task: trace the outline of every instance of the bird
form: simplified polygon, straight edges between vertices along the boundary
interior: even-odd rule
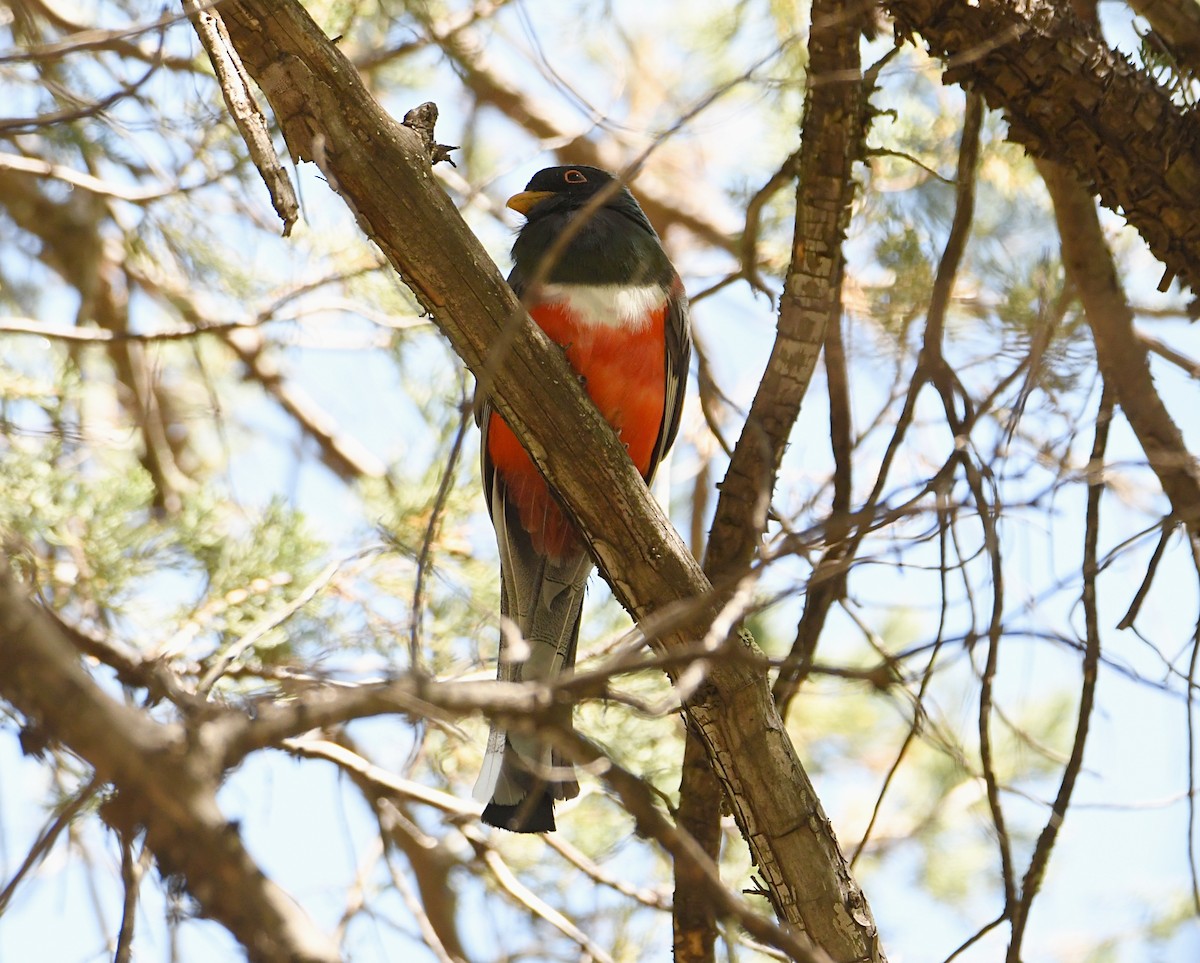
[[[687,300],[681,280],[644,211],[627,188],[609,172],[590,166],[559,166],[541,170],[506,205],[526,217],[512,247],[513,267],[507,281],[541,329],[560,346],[593,402],[615,431],[647,484],[678,434],[691,350]],[[481,470],[484,492],[499,547],[502,615],[498,678],[508,681],[552,681],[574,669],[586,581],[595,567],[588,547],[507,423],[486,397],[475,402],[481,438]],[[574,798],[580,790],[571,763],[534,733],[510,732],[493,723],[473,797],[485,805],[482,822],[515,832],[536,833],[555,830],[554,801]],[[571,706],[566,705],[553,722],[570,729]]]

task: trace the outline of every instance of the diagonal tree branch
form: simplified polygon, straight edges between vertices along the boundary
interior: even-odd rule
[[[485,252],[433,178],[420,137],[384,113],[365,90],[354,69],[294,0],[231,0],[221,8],[235,48],[269,100],[293,157],[315,161],[472,370],[490,372],[494,403],[567,503],[617,596],[638,620],[675,606],[694,615],[690,625],[654,642],[668,650],[705,635],[715,601],[712,587],[652,498],[614,435],[569,370],[560,350],[531,323]],[[826,817],[775,709],[764,675],[739,659],[715,660],[706,681],[688,700],[687,713],[702,734],[781,921],[801,929],[836,961],[867,960],[878,957],[875,926],[865,899],[850,875]],[[524,322],[502,357],[491,358],[491,349],[514,317]],[[734,636],[733,647],[752,647],[754,643]]]
[[[189,738],[182,725],[162,725],[105,694],[79,664],[78,654],[55,620],[33,603],[4,561],[0,559],[0,696],[94,767],[97,778],[113,783],[119,793],[105,808],[106,820],[121,828],[143,827],[163,875],[179,874],[206,914],[222,923],[243,944],[251,960],[266,963],[333,963],[341,958],[332,944],[282,890],[265,877],[243,846],[237,829],[222,816],[215,797],[221,771],[215,754]]]
[[[1167,91],[1108,46],[1071,11],[1071,4],[1034,0],[884,0],[900,35],[907,38],[918,32],[934,54],[948,60],[943,82],[965,84],[983,95],[990,107],[1003,110],[1009,123],[1009,138],[1035,154],[1068,165],[1108,208],[1121,213],[1140,233],[1155,256],[1167,267],[1162,288],[1175,276],[1195,290],[1200,283],[1200,116],[1173,103]]]
[[[251,158],[266,185],[274,208],[284,222],[283,235],[288,236],[299,217],[299,204],[294,188],[273,147],[267,122],[250,89],[250,81],[231,46],[218,10],[210,8],[199,0],[183,0],[183,5],[209,58],[226,104],[247,146]]]

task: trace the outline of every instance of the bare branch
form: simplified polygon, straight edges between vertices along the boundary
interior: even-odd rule
[[[814,4],[809,42],[810,75],[827,82],[813,83],[808,92],[799,160],[793,253],[780,306],[778,332],[768,364],[727,471],[711,529],[705,568],[711,578],[736,577],[749,565],[766,526],[768,510],[778,468],[812,376],[829,325],[840,323],[843,256],[841,247],[849,220],[854,187],[853,166],[863,155],[866,96],[862,84],[857,28],[847,14],[848,0],[825,0]]]
[[[1057,835],[1063,823],[1082,764],[1094,700],[1101,649],[1096,582],[1099,571],[1097,559],[1099,536],[1100,502],[1104,489],[1103,466],[1114,405],[1113,394],[1107,388],[1102,391],[1093,446],[1089,462],[1088,500],[1085,521],[1085,540],[1083,556],[1083,602],[1086,634],[1079,705],[1074,739],[1070,756],[1064,768],[1059,789],[1047,821],[1038,838],[1021,886],[1020,901],[1012,908],[1012,933],[1007,956],[1010,963],[1017,963],[1021,958],[1021,946],[1033,901],[1039,891]]]
[[[341,959],[333,946],[287,895],[264,876],[242,845],[237,829],[225,820],[217,806],[215,795],[220,771],[212,765],[216,758],[201,744],[191,744],[180,725],[162,725],[105,694],[79,666],[76,653],[58,625],[29,600],[4,561],[0,560],[0,695],[93,766],[97,776],[119,787],[118,798],[108,806],[107,818],[146,828],[146,844],[154,851],[163,874],[180,874],[206,914],[220,921],[243,944],[252,961],[330,963]]]
[[[3,915],[21,883],[46,857],[63,831],[67,829],[76,816],[94,797],[101,782],[94,776],[86,783],[80,787],[58,806],[56,815],[40,832],[23,861],[0,893],[0,915]]]
[[[299,206],[291,180],[280,162],[270,138],[267,121],[250,89],[250,81],[232,45],[218,9],[196,0],[183,0],[183,5],[209,58],[226,104],[247,147],[251,159],[267,187],[273,206],[283,221],[283,236],[288,237],[299,216]]]
[[[153,188],[131,189],[62,165],[14,154],[2,153],[0,157],[0,169],[52,178],[98,195],[139,204],[165,197],[183,189],[174,185]]]
[[[1200,530],[1200,467],[1189,451],[1181,433],[1153,383],[1145,345],[1137,338],[1130,309],[1104,236],[1093,200],[1070,171],[1050,161],[1037,162],[1052,199],[1061,239],[1063,264],[1081,298],[1094,339],[1099,366],[1129,422],[1178,519],[1194,534]]]

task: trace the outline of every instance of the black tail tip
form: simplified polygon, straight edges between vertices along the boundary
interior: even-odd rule
[[[492,802],[485,807],[481,819],[486,824],[516,833],[538,833],[555,831],[556,827],[552,797],[543,791],[536,800],[526,799],[514,805],[502,805]]]

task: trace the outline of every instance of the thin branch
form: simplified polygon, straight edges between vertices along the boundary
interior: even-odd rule
[[[568,862],[595,882],[612,889],[616,892],[648,908],[661,911],[671,911],[671,902],[665,893],[649,888],[637,886],[620,876],[606,871],[580,850],[566,841],[558,834],[547,834],[543,837],[546,844],[557,852]]]
[[[188,340],[204,334],[224,334],[242,329],[258,328],[259,322],[237,321],[159,331],[142,332],[116,331],[105,328],[81,327],[18,317],[0,317],[0,333],[32,335],[52,340],[81,344],[107,344],[117,342],[163,342]]]
[[[172,185],[137,189],[127,188],[66,166],[15,154],[0,153],[0,169],[52,178],[99,196],[140,204],[190,190],[180,185]]]
[[[60,126],[76,121],[99,115],[126,98],[137,95],[139,90],[157,70],[161,64],[161,59],[156,56],[143,74],[135,80],[121,85],[118,89],[102,99],[84,104],[78,107],[60,110],[25,118],[0,118],[0,135],[9,135],[32,132],[41,128]]]
[[[1095,436],[1088,467],[1088,487],[1082,572],[1085,631],[1085,648],[1082,670],[1082,681],[1075,734],[1070,757],[1064,768],[1058,792],[1045,825],[1039,835],[1021,886],[1020,900],[1011,913],[1012,931],[1007,957],[1008,963],[1020,963],[1021,946],[1033,901],[1039,891],[1054,844],[1065,817],[1082,763],[1094,701],[1101,647],[1096,582],[1099,571],[1097,559],[1099,538],[1100,504],[1105,486],[1103,467],[1115,401],[1113,392],[1105,386],[1102,393],[1096,420]]]
[[[950,963],[1003,922],[1007,917],[1002,914],[986,924],[968,938],[954,950],[950,954],[943,963]]]
[[[1188,687],[1186,701],[1187,737],[1188,741],[1187,848],[1192,900],[1196,913],[1200,916],[1200,868],[1197,863],[1196,844],[1197,816],[1197,767],[1195,703],[1194,690],[1198,665],[1200,665],[1200,619],[1198,619],[1193,636],[1187,676]],[[1189,539],[1195,571],[1200,577],[1200,537],[1193,534]]]
[[[353,776],[372,783],[380,795],[387,795],[433,807],[454,818],[477,818],[482,809],[480,805],[402,778],[371,763],[359,754],[331,740],[305,737],[283,739],[280,743],[280,747],[298,756],[329,761]]]
[[[75,817],[94,797],[102,782],[94,774],[91,779],[57,807],[57,814],[42,830],[19,867],[0,893],[0,916],[3,916],[14,894],[24,878],[42,862],[50,852],[61,833],[70,826]]]
[[[538,106],[489,68],[479,55],[481,38],[469,25],[455,24],[447,28],[434,23],[424,8],[414,5],[409,8],[429,37],[455,65],[463,82],[480,104],[492,107],[535,138],[548,144],[564,164],[586,164],[603,168],[613,168],[619,163],[614,154],[604,150],[584,136],[566,132],[554,119],[540,111]],[[651,221],[662,234],[670,227],[682,227],[706,244],[734,252],[737,244],[729,235],[701,213],[684,207],[677,192],[666,191],[658,192],[645,188],[639,190],[639,201]]]
[[[866,505],[857,514],[857,528],[853,528],[856,518],[845,516],[839,518],[833,534],[850,533],[834,539],[818,561],[789,655],[777,677],[772,691],[784,714],[808,671],[831,604],[844,594],[840,581],[870,528],[866,522],[873,515],[893,462],[915,414],[917,397],[924,385],[932,381],[947,391],[952,377],[941,352],[945,317],[973,219],[983,105],[979,96],[967,95],[956,175],[956,207],[930,295],[922,352]],[[924,489],[937,491],[944,482],[939,471]]]
[[[947,564],[948,512],[944,495],[939,494],[939,577],[941,602],[937,629],[917,692],[913,697],[913,716],[903,741],[881,785],[867,825],[850,859],[852,868],[866,848],[881,811],[886,794],[909,748],[928,721],[928,714],[923,703],[934,674],[934,668],[945,641],[945,632],[948,613],[948,594],[949,568]]]
[[[965,454],[962,460],[970,487],[977,503],[991,570],[992,588],[992,606],[987,635],[987,652],[981,678],[978,719],[979,751],[989,810],[992,819],[1001,860],[1005,915],[1011,916],[1017,898],[1011,839],[1008,834],[1000,796],[1000,787],[995,768],[990,726],[995,679],[998,669],[1000,644],[1003,637],[1003,573],[995,515],[988,507],[982,482],[969,457]]]
[[[138,893],[142,876],[142,867],[134,857],[134,841],[128,833],[122,833],[121,838],[121,863],[120,872],[124,894],[121,921],[114,957],[114,963],[131,963],[133,952],[133,940],[138,900]]]
[[[1200,378],[1200,362],[1171,347],[1163,341],[1139,329],[1135,329],[1135,336],[1148,350],[1177,366],[1192,378]]]
[[[488,868],[501,888],[533,914],[549,923],[587,952],[590,958],[606,963],[614,963],[612,957],[566,917],[551,906],[521,882],[503,860],[499,853],[488,844],[483,834],[476,827],[463,827],[464,835]]]
[[[425,943],[441,963],[466,963],[460,947],[457,952],[450,952],[444,943],[438,929],[433,923],[427,910],[434,895],[425,891],[423,900],[402,873],[396,869],[389,850],[385,846],[384,859],[393,883],[408,910],[416,921]],[[399,810],[384,800],[376,807],[381,837],[394,840],[398,836],[407,834]],[[413,845],[402,849],[411,856],[417,846]]]
[[[410,629],[409,652],[410,665],[413,670],[418,670],[422,664],[422,630],[424,611],[424,584],[433,543],[439,530],[439,525],[455,476],[466,433],[471,421],[472,406],[466,394],[466,387],[464,383],[459,406],[459,421],[435,496],[416,561],[416,574],[414,580]]]
[[[576,735],[569,740],[575,745],[580,758],[587,762],[603,761],[602,777],[620,798],[625,809],[635,818],[639,832],[655,839],[679,862],[684,862],[691,868],[693,881],[704,888],[720,915],[733,917],[757,940],[781,950],[798,963],[831,963],[830,957],[807,941],[749,909],[744,900],[738,899],[721,881],[718,867],[708,857],[697,842],[678,826],[672,824],[657,808],[654,795],[643,781],[602,754],[594,745]],[[877,942],[866,959],[882,960]]]
[[[1179,525],[1166,523],[1162,527],[1159,539],[1148,563],[1141,582],[1125,614],[1116,626],[1120,630],[1132,628],[1148,595],[1168,543]]]
[[[145,60],[155,57],[154,53],[124,42],[147,33],[162,33],[168,28],[185,19],[186,14],[164,12],[154,20],[117,29],[83,28],[73,29],[69,35],[52,42],[28,46],[0,54],[0,66],[12,63],[33,63],[60,59],[73,53],[114,49],[123,55]],[[46,6],[39,3],[40,11],[59,26],[75,27],[68,21],[54,13]],[[216,5],[221,0],[209,0],[203,4],[205,9]]]
[[[105,693],[80,666],[77,652],[56,623],[37,607],[0,557],[0,695],[29,718],[36,720],[54,737],[93,766],[97,779],[112,783],[120,789],[105,818],[145,826],[147,843],[164,873],[178,874],[206,913],[229,929],[256,963],[334,963],[340,957],[328,939],[287,895],[264,876],[244,847],[239,833],[222,815],[217,805],[218,759],[201,738],[189,743],[180,724],[162,725]]]
[[[806,97],[801,148],[794,168],[798,172],[793,252],[780,305],[776,340],[745,424],[730,461],[710,531],[705,568],[710,578],[737,577],[751,562],[767,524],[768,508],[785,448],[807,392],[829,325],[839,323],[844,259],[842,245],[849,222],[854,189],[854,166],[863,155],[866,96],[862,81],[858,34],[847,0],[819,0],[814,4],[809,39],[809,76],[826,82],[834,78],[847,82],[811,83]]]
[[[1035,161],[1052,199],[1062,247],[1063,265],[1080,296],[1095,345],[1097,360],[1107,385],[1112,389],[1170,503],[1174,515],[1185,523],[1193,534],[1200,530],[1200,466],[1188,449],[1186,441],[1154,383],[1145,347],[1135,334],[1133,318],[1092,197],[1069,170],[1048,160]]]
[[[225,649],[205,673],[196,688],[199,695],[207,694],[234,662],[241,658],[270,632],[283,624],[315,597],[330,583],[347,562],[360,558],[375,550],[369,549],[345,560],[337,560],[326,565],[295,597],[267,612],[254,622],[240,638]]]
[[[183,0],[183,5],[209,58],[226,104],[247,147],[251,159],[266,185],[274,208],[283,222],[283,236],[288,237],[299,216],[299,205],[293,185],[274,148],[267,121],[250,88],[250,80],[232,44],[219,11],[200,0]]]

